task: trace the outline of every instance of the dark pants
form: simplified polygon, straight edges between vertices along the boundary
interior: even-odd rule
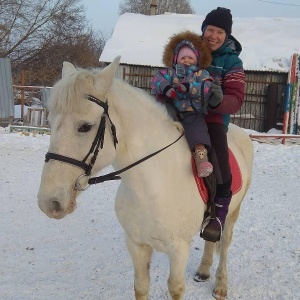
[[[183,117],[181,121],[185,131],[185,136],[189,145],[190,149],[193,151],[195,146],[199,144],[204,144],[209,152],[211,148],[210,136],[209,138],[209,136],[207,126],[205,119],[205,115],[203,113],[191,112],[183,112],[182,115]]]
[[[208,123],[207,125],[212,147],[211,151],[209,153],[209,157],[211,162],[213,166],[215,175],[216,175],[217,187],[216,195],[219,197],[229,197],[230,193],[232,179],[231,168],[229,162],[229,156],[227,138],[227,128],[223,124],[215,123]]]

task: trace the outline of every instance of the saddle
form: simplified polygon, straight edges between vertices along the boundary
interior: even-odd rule
[[[213,199],[215,194],[216,185],[215,178],[214,174],[213,174],[207,177],[199,177],[197,176],[197,172],[195,164],[193,157],[192,158],[192,167],[195,180],[199,193],[205,204],[208,204],[209,199]],[[230,148],[229,149],[229,160],[231,168],[232,176],[232,183],[231,190],[233,195],[240,191],[240,190],[242,186],[242,175],[240,169],[240,168],[236,159]]]

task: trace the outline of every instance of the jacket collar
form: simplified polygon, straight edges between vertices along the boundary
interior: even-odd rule
[[[239,56],[239,55],[242,51],[242,47],[238,40],[234,37],[232,35],[228,35],[223,45],[214,51],[213,50],[213,54],[214,54],[233,53]]]

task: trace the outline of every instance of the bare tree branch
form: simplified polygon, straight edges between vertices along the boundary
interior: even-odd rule
[[[99,58],[108,37],[101,36],[101,32],[97,34],[90,28],[85,15],[85,8],[82,4],[83,0],[0,0],[0,57],[9,57],[11,60],[12,69],[14,80],[18,80],[18,75],[22,70],[26,75],[26,80],[29,85],[39,84],[51,85],[60,73],[61,65],[64,60],[68,60],[82,67],[88,67],[99,65]]]
[[[190,3],[190,0],[157,0],[157,14],[164,14],[165,12],[185,14],[196,14]],[[119,13],[120,15],[126,12],[137,13],[148,15],[150,15],[151,9],[151,0],[122,0],[119,5]]]

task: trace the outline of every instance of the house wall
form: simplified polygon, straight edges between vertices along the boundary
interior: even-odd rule
[[[283,114],[284,95],[287,81],[287,73],[260,71],[245,71],[246,79],[246,94],[243,106],[237,114],[231,116],[231,122],[244,128],[255,130],[261,132],[265,132],[272,128],[276,128],[281,129],[282,118]],[[151,94],[151,89],[150,85],[151,79],[160,68],[147,66],[125,65],[120,65],[117,73],[117,77],[121,78],[133,86],[141,88],[150,94]]]

